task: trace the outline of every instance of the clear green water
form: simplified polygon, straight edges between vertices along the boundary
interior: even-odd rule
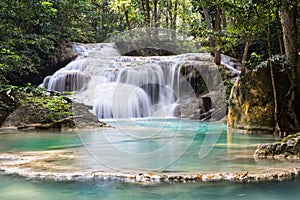
[[[66,133],[62,134],[58,132],[32,131],[27,131],[21,132],[19,131],[10,130],[6,131],[0,131],[0,152],[7,152],[5,151],[12,152],[33,151],[50,150],[66,148],[74,147],[82,145],[80,139],[76,133]]]
[[[215,123],[184,121],[173,119],[161,121],[157,120],[114,121],[109,123],[117,128],[114,129],[100,130],[95,131],[70,133],[25,131],[26,132],[5,131],[0,133],[0,152],[14,152],[52,150],[66,150],[71,151],[75,150],[85,155],[80,162],[84,163],[82,168],[94,169],[105,168],[130,171],[133,170],[167,171],[186,172],[190,171],[213,172],[242,172],[250,170],[265,169],[269,167],[285,167],[292,163],[284,163],[277,161],[255,161],[252,156],[258,143],[275,142],[275,137],[268,135],[246,135],[235,133],[227,133],[226,126],[221,123]]]
[[[187,199],[216,200],[220,199],[241,200],[279,200],[286,199],[293,200],[299,199],[299,189],[300,181],[299,179],[287,182],[274,182],[246,184],[222,183],[208,183],[186,184],[169,184],[143,185],[128,183],[113,181],[72,182],[56,182],[27,180],[23,178],[11,176],[1,176],[0,181],[0,194],[2,200],[70,200],[98,200],[105,199],[116,200],[163,199]]]
[[[10,152],[15,153],[27,151],[41,151],[62,150],[78,152],[79,167],[83,169],[115,169],[129,171],[139,170],[189,172],[249,172],[266,171],[276,168],[299,166],[298,162],[262,161],[255,161],[252,157],[257,144],[271,142],[277,140],[271,135],[246,135],[235,133],[228,133],[225,126],[220,123],[203,123],[173,119],[161,121],[162,120],[150,120],[117,121],[108,122],[117,128],[114,129],[69,133],[24,131],[26,132],[7,131],[1,130],[0,135],[0,153]],[[0,199],[130,199],[251,199],[282,199],[286,198],[293,199],[297,198],[300,180],[277,183],[272,182],[248,184],[220,183],[174,184],[165,184],[145,185],[112,181],[61,182],[30,180],[21,177],[0,175]]]

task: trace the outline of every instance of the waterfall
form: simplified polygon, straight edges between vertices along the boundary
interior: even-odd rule
[[[99,44],[74,44],[74,51],[79,55],[76,59],[63,68],[59,70],[52,75],[45,78],[41,85],[47,89],[61,92],[68,91],[76,91],[72,98],[76,101],[92,106],[92,112],[99,118],[129,118],[152,117],[172,117],[179,104],[192,98],[196,98],[193,88],[190,84],[194,72],[188,66],[200,65],[204,62],[211,62],[212,58],[209,54],[205,53],[189,54],[184,54],[172,56],[162,56],[140,57],[121,56],[117,49],[113,44],[107,43]]]

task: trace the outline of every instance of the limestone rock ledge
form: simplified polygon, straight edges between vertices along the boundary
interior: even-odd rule
[[[267,158],[283,160],[300,160],[300,135],[299,133],[293,136],[289,136],[285,138],[280,142],[265,144],[260,144],[254,154],[254,158],[258,159],[261,158]]]
[[[271,85],[271,79],[266,70],[260,70],[258,71],[253,71],[248,73],[235,84],[232,89],[229,101],[228,114],[227,121],[228,119],[228,127],[232,129],[236,129],[248,133],[261,133],[272,132],[274,127],[273,106],[273,93]]]
[[[56,172],[32,172],[27,170],[16,168],[9,168],[0,166],[0,174],[15,175],[23,176],[31,179],[63,181],[90,180],[115,181],[119,181],[145,184],[146,183],[187,183],[210,182],[223,182],[246,183],[262,182],[271,181],[283,181],[292,180],[299,177],[300,172],[300,168],[295,168],[287,169],[271,173],[256,173],[252,174],[248,172],[242,173],[206,173],[184,174],[165,174],[148,172],[138,173],[129,173],[107,172],[95,172],[91,171],[77,172],[62,173]]]
[[[51,151],[41,152],[27,152],[19,154],[7,153],[0,153],[0,174],[13,175],[17,175],[33,179],[64,181],[71,181],[84,180],[88,181],[99,180],[112,180],[145,184],[146,183],[187,183],[210,182],[227,182],[246,183],[270,181],[282,181],[296,179],[300,174],[300,168],[296,166],[281,168],[269,168],[266,170],[231,172],[202,172],[200,171],[188,172],[146,171],[135,170],[122,172],[122,170],[114,171],[105,168],[97,169],[91,169],[88,167],[82,168],[78,167],[76,159],[78,155],[72,151],[52,150]],[[67,161],[70,165],[65,165]]]

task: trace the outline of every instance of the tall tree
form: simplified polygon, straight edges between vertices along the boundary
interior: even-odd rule
[[[149,0],[145,0],[146,14],[146,23],[149,28],[151,24],[151,14],[150,5],[150,1]]]
[[[221,34],[220,33],[221,21],[221,12],[220,5],[217,4],[215,7],[215,22],[214,26],[216,34],[217,35]],[[215,39],[215,50],[214,54],[215,62],[218,66],[219,65],[221,64],[221,54],[219,46],[219,40],[217,36]]]
[[[159,25],[158,18],[159,20],[158,7],[158,0],[153,0],[153,5],[154,9],[153,7],[154,22],[154,27],[158,27]]]
[[[272,85],[274,102],[274,121],[275,123],[274,132],[276,135],[280,135],[281,133],[281,131],[278,120],[278,103],[276,86],[275,81],[274,68],[273,64],[271,60],[272,55],[271,42],[271,30],[270,26],[271,20],[271,4],[270,0],[268,0],[267,7],[267,26],[266,33],[267,37],[268,55],[269,56],[268,63],[270,70],[271,81]]]
[[[298,26],[297,28],[298,5],[295,1],[286,1],[290,3],[281,5],[279,12],[279,15],[281,20],[283,36],[284,46],[286,58],[286,63],[285,68],[289,77],[290,85],[288,92],[285,97],[285,101],[283,101],[282,110],[280,114],[281,119],[281,124],[285,129],[287,131],[299,131],[299,124],[295,108],[296,85],[298,76],[297,73],[298,51],[297,46],[297,32]]]

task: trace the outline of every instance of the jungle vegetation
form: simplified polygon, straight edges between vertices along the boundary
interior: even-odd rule
[[[299,130],[299,117],[295,110],[297,97],[300,96],[300,60],[299,56],[300,36],[300,4],[295,0],[176,0],[50,0],[46,1],[40,0],[2,0],[0,6],[0,88],[7,88],[7,85],[20,86],[29,83],[36,85],[41,83],[42,79],[62,64],[60,60],[61,49],[70,42],[81,42],[85,43],[100,42],[113,35],[124,31],[147,27],[155,27],[175,30],[190,36],[204,48],[215,56],[215,64],[220,64],[220,53],[226,54],[239,59],[242,64],[242,76],[249,71],[262,67],[269,66],[273,84],[275,107],[274,117],[276,122],[278,114],[278,106],[276,100],[276,82],[272,63],[279,62],[282,67],[282,73],[286,73],[289,78],[289,89],[285,97],[288,113],[286,117],[288,122],[295,130]],[[280,131],[280,127],[276,124],[276,131]]]

